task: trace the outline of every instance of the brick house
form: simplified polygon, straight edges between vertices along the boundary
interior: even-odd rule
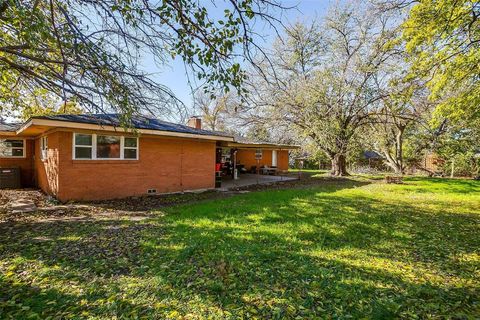
[[[96,200],[118,198],[154,193],[164,193],[214,188],[216,173],[221,166],[222,155],[231,154],[233,163],[243,168],[255,166],[268,166],[280,171],[288,170],[289,152],[294,146],[271,144],[256,144],[236,141],[234,137],[224,133],[205,130],[201,129],[201,119],[191,119],[187,125],[181,125],[144,117],[137,117],[132,120],[133,129],[127,130],[121,128],[117,114],[105,114],[101,115],[61,115],[33,117],[24,123],[12,124],[0,124],[0,168],[18,167],[21,171],[21,187],[37,187],[61,201],[76,200]],[[262,155],[261,160],[257,159],[259,151]]]

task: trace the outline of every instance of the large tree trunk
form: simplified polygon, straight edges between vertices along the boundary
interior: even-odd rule
[[[384,163],[388,166],[393,169],[396,174],[398,174],[403,175],[404,167],[403,169],[403,164],[401,158],[400,160],[393,157],[392,156],[388,150],[385,150],[382,152],[386,159],[385,159]]]
[[[349,174],[346,169],[346,158],[344,154],[335,154],[331,159],[332,167],[331,174],[334,176],[348,176]]]
[[[398,128],[399,132],[398,130],[396,137],[396,160],[397,166],[395,169],[394,167],[395,173],[403,175],[404,171],[403,156],[403,135],[405,128],[405,126],[401,126],[399,127]]]
[[[450,178],[454,178],[455,166],[455,160],[456,159],[452,158],[451,171]]]
[[[405,170],[405,166],[403,160],[403,137],[405,126],[397,125],[397,132],[395,135],[394,148],[393,153],[388,147],[382,148],[384,149],[379,150],[385,157],[385,164],[394,170],[395,174],[403,175]]]

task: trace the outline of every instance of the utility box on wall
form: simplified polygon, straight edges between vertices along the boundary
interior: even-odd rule
[[[17,189],[21,188],[21,179],[20,168],[16,167],[10,167],[6,168],[0,168],[0,189]]]

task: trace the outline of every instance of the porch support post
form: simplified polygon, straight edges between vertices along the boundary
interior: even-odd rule
[[[237,169],[236,170],[237,162],[236,157],[237,153],[237,149],[234,149],[233,152],[233,177],[234,183],[235,181],[238,177],[238,176],[238,172],[236,172]],[[236,175],[235,173],[237,173]]]

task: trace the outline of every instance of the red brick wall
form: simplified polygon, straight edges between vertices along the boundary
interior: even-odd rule
[[[59,190],[59,168],[60,132],[56,132],[46,135],[48,138],[48,144],[47,159],[41,159],[40,154],[41,154],[40,147],[40,138],[35,139],[35,153],[36,155],[35,160],[36,176],[37,186],[49,194],[57,197]]]
[[[289,168],[289,151],[287,150],[279,150],[277,153],[277,157],[278,167],[280,170],[287,171]]]
[[[252,166],[257,166],[257,161],[255,158],[255,149],[242,149],[237,151],[237,155],[236,159],[238,164],[243,164],[247,170],[250,170]],[[277,150],[277,166],[279,170],[288,170],[289,163],[289,159],[288,150]],[[260,167],[265,165],[272,166],[272,150],[263,150],[262,158],[259,162]]]
[[[156,189],[158,193],[173,192],[214,187],[215,142],[199,140],[150,136],[143,136],[139,138],[139,160],[72,160],[72,132],[60,131],[49,135],[49,160],[43,164],[43,170],[39,171],[39,184],[44,190],[53,194],[61,201],[74,200],[95,200],[115,198],[146,194],[148,189]]]
[[[33,159],[33,153],[34,141],[26,139],[25,142],[25,158],[0,158],[0,167],[19,167],[21,171],[21,182],[23,187],[31,187],[35,186],[34,176]],[[23,139],[23,137],[1,136],[0,135],[0,139],[10,139],[8,138],[17,139]]]

